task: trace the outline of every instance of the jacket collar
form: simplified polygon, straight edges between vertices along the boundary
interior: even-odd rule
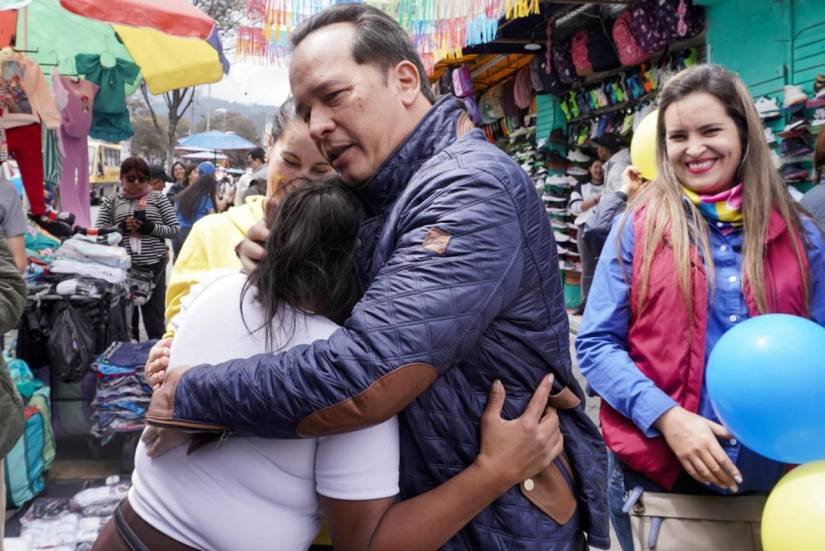
[[[463,102],[448,94],[437,101],[408,136],[382,164],[372,178],[355,190],[368,210],[368,216],[375,216],[391,205],[400,195],[411,178],[424,162],[456,140],[456,122],[463,109]]]

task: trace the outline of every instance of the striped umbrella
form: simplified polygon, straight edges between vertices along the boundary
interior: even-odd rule
[[[118,58],[136,63],[151,92],[156,95],[174,89],[220,81],[228,65],[222,53],[214,21],[184,0],[53,0],[31,0],[27,7],[27,17],[18,17],[18,37],[25,37],[26,49],[31,57],[38,62],[46,73],[56,68],[59,73],[68,75],[77,74],[74,60],[77,53],[99,54],[104,64]],[[132,93],[138,84],[127,87],[127,93]]]

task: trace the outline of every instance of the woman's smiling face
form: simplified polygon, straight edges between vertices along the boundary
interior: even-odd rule
[[[742,158],[742,142],[735,122],[727,113],[723,104],[713,95],[703,92],[696,92],[688,95],[670,105],[664,113],[665,132],[667,157],[682,185],[697,193],[708,195],[718,193],[736,185],[736,174]]]

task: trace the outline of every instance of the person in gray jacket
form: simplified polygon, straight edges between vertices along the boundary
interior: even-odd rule
[[[24,425],[23,410],[23,403],[12,381],[4,360],[0,354],[0,519],[5,519],[5,478],[3,470],[3,459],[15,444],[22,433]],[[0,236],[0,335],[12,329],[16,326],[23,311],[26,299],[25,286],[5,239]],[[0,551],[2,551],[4,522],[0,522]]]

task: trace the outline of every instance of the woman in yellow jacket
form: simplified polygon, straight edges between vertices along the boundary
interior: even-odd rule
[[[170,320],[181,310],[180,300],[188,295],[191,287],[204,280],[211,271],[220,269],[239,270],[243,267],[235,253],[235,248],[245,236],[251,226],[263,219],[267,202],[278,200],[278,196],[285,191],[291,182],[317,178],[330,174],[333,170],[312,142],[307,125],[301,120],[296,118],[292,100],[288,99],[275,114],[268,142],[267,195],[249,197],[240,205],[233,207],[222,213],[208,215],[194,224],[174,263],[166,295],[165,314],[167,329],[163,339],[156,344],[150,355],[150,362],[159,355],[161,362],[168,361],[168,353],[174,333],[174,327]],[[324,546],[332,545],[325,525],[314,543]]]
[[[272,198],[276,201],[278,194],[284,190],[287,184],[297,178],[315,179],[330,174],[332,168],[318,150],[310,138],[307,125],[296,117],[292,100],[288,99],[278,110],[273,121],[269,141],[267,180],[267,196],[249,196],[244,203],[219,214],[208,215],[194,225],[174,264],[166,296],[165,315],[167,330],[165,337],[172,337],[175,331],[170,322],[180,309],[180,300],[188,294],[191,287],[201,281],[210,271],[218,269],[240,270],[242,266],[235,253],[235,248],[251,226],[263,218],[266,202]]]

